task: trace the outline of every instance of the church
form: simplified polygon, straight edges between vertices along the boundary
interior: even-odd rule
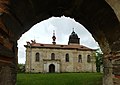
[[[57,44],[56,41],[55,31],[53,34],[52,38],[53,40],[52,44],[48,44],[38,43],[34,40],[31,40],[31,42],[27,42],[27,45],[23,45],[26,47],[26,57],[25,68],[26,72],[39,73],[52,73],[57,72],[55,73],[66,72],[96,72],[96,65],[95,54],[96,50],[94,49],[92,49],[82,45],[80,45],[80,39],[77,34],[76,34],[74,30],[73,30],[69,37],[68,44],[68,45]]]

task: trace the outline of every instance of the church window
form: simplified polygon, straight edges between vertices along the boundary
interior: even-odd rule
[[[51,60],[55,60],[55,54],[53,52],[51,55]]]
[[[78,57],[78,62],[82,63],[82,56],[80,54]]]
[[[87,62],[90,63],[91,61],[91,56],[89,55],[87,55]]]
[[[39,62],[39,60],[40,54],[38,53],[36,53],[36,57],[35,61],[38,62]]]
[[[66,57],[66,62],[69,62],[69,54],[67,52]]]

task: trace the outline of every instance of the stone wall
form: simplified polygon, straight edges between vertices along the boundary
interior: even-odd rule
[[[48,65],[53,64],[56,66],[59,66],[60,71],[58,70],[55,71],[58,72],[96,72],[96,69],[95,56],[93,58],[92,54],[93,56],[93,52],[91,51],[86,51],[70,50],[55,49],[35,48],[27,48],[26,59],[27,59],[26,62],[26,72],[29,72],[30,70],[28,69],[31,69],[31,73],[32,72],[48,72],[48,66]],[[40,53],[40,61],[38,62],[35,61],[35,55],[36,53]],[[87,55],[91,55],[92,57],[91,63],[88,63],[87,60]],[[69,62],[66,62],[65,60],[65,56],[67,52],[69,55]],[[51,53],[55,53],[55,60],[51,60]],[[82,55],[82,63],[80,62],[78,62],[78,56],[81,55]],[[43,67],[46,66],[47,66],[47,67]],[[44,70],[46,69],[47,71]]]

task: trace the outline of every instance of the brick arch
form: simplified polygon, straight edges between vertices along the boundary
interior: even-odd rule
[[[103,0],[76,0],[1,0],[0,3],[0,50],[1,48],[0,52],[0,63],[1,65],[0,70],[2,70],[2,73],[0,73],[1,76],[7,75],[4,77],[9,79],[2,79],[0,84],[3,85],[5,84],[4,80],[10,80],[11,84],[11,85],[15,85],[16,78],[16,74],[17,56],[17,41],[23,33],[24,33],[32,27],[36,23],[49,18],[52,16],[56,16],[58,17],[64,15],[64,16],[73,18],[78,22],[85,26],[86,28],[92,35],[99,44],[103,51],[106,58],[105,61],[109,63],[106,64],[105,62],[105,66],[109,65],[111,59],[113,59],[113,54],[115,57],[118,53],[119,55],[120,45],[120,29],[119,31],[120,25],[119,19],[120,13],[119,11],[120,9],[116,4],[120,2],[119,0],[113,1],[112,5],[110,0],[106,0],[107,2]],[[105,80],[109,79],[108,80],[112,79],[110,74],[106,76],[105,74]],[[111,85],[112,80],[106,84],[104,85]],[[8,71],[10,72],[6,72],[6,69],[10,70]],[[107,78],[110,77],[110,79]],[[8,82],[10,81],[5,81]],[[108,81],[103,81],[106,82]]]

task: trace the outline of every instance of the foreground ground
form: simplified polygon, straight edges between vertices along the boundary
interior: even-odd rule
[[[102,85],[102,74],[98,73],[62,73],[58,74],[54,73],[55,74],[18,74],[17,79],[17,85]]]

